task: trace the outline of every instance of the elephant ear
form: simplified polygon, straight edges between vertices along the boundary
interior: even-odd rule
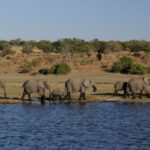
[[[86,88],[89,87],[89,83],[90,84],[88,80],[84,80],[83,82],[83,86]]]
[[[149,81],[147,77],[143,77],[144,83],[147,85],[149,85]]]
[[[38,80],[38,87],[44,89],[45,87],[44,83],[42,83],[44,82],[40,80],[39,82]]]

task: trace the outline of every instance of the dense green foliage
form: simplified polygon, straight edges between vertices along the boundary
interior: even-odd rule
[[[150,68],[142,64],[136,63],[132,65],[129,71],[129,73],[134,74],[143,74],[150,73]]]
[[[148,67],[144,65],[139,63],[135,63],[133,59],[130,57],[124,56],[120,58],[118,62],[114,62],[112,66],[112,72],[128,73],[133,74],[141,74],[150,73],[150,67]]]
[[[114,72],[129,73],[129,71],[134,61],[131,57],[125,56],[124,56],[120,58],[118,62],[114,62],[114,63],[112,67],[112,71]]]
[[[101,53],[109,51],[115,52],[113,51],[126,51],[128,50],[134,52],[138,52],[142,50],[149,51],[150,51],[150,41],[143,41],[145,40],[140,41],[136,40],[126,41],[101,41],[97,39],[92,40],[90,41],[86,41],[82,39],[72,38],[66,38],[68,39],[63,39],[52,42],[47,40],[35,41],[24,41],[20,39],[13,40],[9,41],[0,41],[0,51],[4,51],[2,50],[9,48],[7,47],[18,45],[16,46],[21,46],[25,47],[31,45],[29,46],[33,48],[36,47],[42,50],[44,51],[42,52],[54,52],[52,51],[59,52],[68,52],[75,53],[86,52],[90,50],[99,52],[100,53]],[[24,51],[28,53],[28,50],[26,50]]]
[[[112,67],[112,72],[121,72],[123,67],[122,68],[122,64],[119,62],[114,62],[113,66]]]
[[[70,67],[66,62],[61,62],[63,63],[59,63],[54,65],[50,68],[50,73],[59,75],[60,74],[67,74],[71,72],[71,68]]]

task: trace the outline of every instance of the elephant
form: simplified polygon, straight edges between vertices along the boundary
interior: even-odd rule
[[[144,91],[147,95],[148,98],[150,98],[150,85],[144,85]]]
[[[4,80],[0,80],[0,86],[3,90],[4,92],[4,98],[6,99],[7,96],[6,91],[6,82]]]
[[[79,78],[74,78],[66,80],[65,85],[66,97],[65,95],[66,101],[67,99],[69,103],[70,102],[72,98],[71,97],[71,93],[76,92],[80,92],[80,95],[79,100],[86,100],[85,93],[86,93],[86,89],[91,87],[93,88],[93,92],[96,92],[97,89],[93,80],[87,80]]]
[[[117,81],[114,85],[114,96],[118,96],[117,95],[119,91],[124,91],[124,98],[127,93],[127,84],[129,83],[121,81]]]
[[[142,94],[144,90],[144,86],[146,85],[150,85],[149,80],[147,77],[144,77],[140,78],[133,78],[128,81],[128,85],[127,90],[131,92],[132,94],[132,98],[135,99],[136,97],[136,93],[139,92],[140,92],[139,98],[142,98]]]
[[[22,98],[20,99],[24,100],[25,95],[28,95],[29,102],[31,99],[31,94],[34,93],[39,93],[39,94],[41,97],[41,103],[44,104],[45,102],[45,90],[47,89],[49,92],[49,97],[51,94],[51,86],[49,85],[47,80],[41,79],[29,79],[31,80],[26,80],[23,84],[23,88],[24,88],[22,96]]]
[[[60,90],[53,90],[51,94],[51,95],[52,100],[59,100],[61,103],[62,101],[63,100],[65,95],[64,92],[63,92]]]

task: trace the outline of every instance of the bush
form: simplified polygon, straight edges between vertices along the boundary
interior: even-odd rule
[[[44,68],[42,69],[40,69],[39,72],[41,74],[46,75],[50,74],[50,69]]]
[[[8,49],[2,51],[1,56],[4,56],[11,55],[15,54],[15,52],[8,48]]]
[[[40,41],[37,43],[37,47],[42,50],[44,51],[42,52],[46,52],[46,53],[54,51],[53,50],[52,45],[50,41],[49,41],[41,40],[43,41]]]
[[[123,68],[122,64],[119,62],[114,62],[113,66],[112,67],[112,72],[121,72]]]
[[[129,71],[134,61],[131,57],[125,56],[123,56],[123,58],[122,56],[118,62],[114,62],[113,66],[112,67],[112,71],[114,72],[129,73]]]
[[[24,46],[23,44],[22,52],[27,54],[32,53],[33,46],[30,44],[25,44]]]
[[[67,74],[71,72],[71,68],[70,67],[67,63],[63,62],[61,63],[59,63],[52,66],[50,70],[50,73],[55,74]]]
[[[30,73],[32,70],[32,68],[24,65],[20,67],[18,73]]]
[[[150,69],[150,68],[142,64],[136,63],[137,64],[133,64],[130,69],[129,72],[129,73],[134,74],[142,74],[140,75],[144,74],[149,73]]]
[[[18,73],[29,73],[36,67],[37,67],[40,62],[37,58],[36,60],[28,61],[25,62],[19,69]]]
[[[134,61],[131,57],[125,56],[124,56],[120,58],[120,62],[122,66],[122,68],[121,72],[124,73],[128,73]]]

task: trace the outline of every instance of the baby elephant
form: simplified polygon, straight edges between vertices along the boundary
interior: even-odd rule
[[[124,98],[126,96],[127,92],[127,84],[128,86],[127,82],[119,81],[117,81],[114,85],[114,95],[117,96],[119,91],[124,91]]]
[[[51,97],[53,101],[57,100],[62,101],[64,98],[64,94],[65,96],[64,92],[63,92],[60,90],[53,90],[51,94]]]
[[[7,96],[6,93],[6,87],[5,89],[6,85],[6,82],[4,80],[0,80],[0,86],[3,90],[4,92],[4,96],[5,100]]]

